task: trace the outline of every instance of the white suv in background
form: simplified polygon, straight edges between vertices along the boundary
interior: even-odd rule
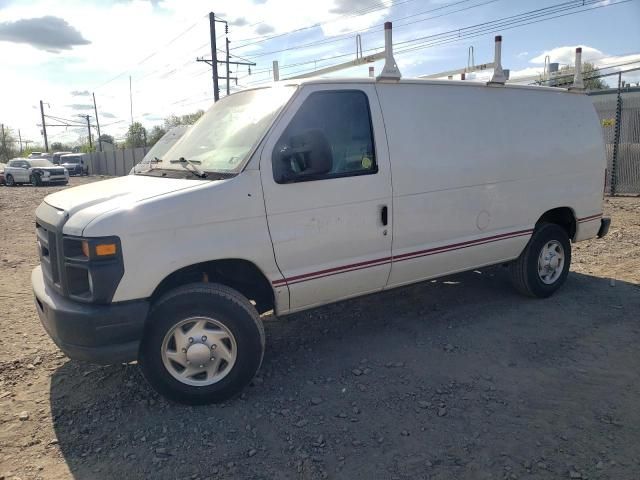
[[[64,168],[53,164],[49,160],[42,158],[26,159],[20,158],[10,160],[6,166],[4,174],[5,178],[5,182],[7,186],[30,183],[34,186],[40,186],[44,184],[60,184],[67,185],[69,178],[68,171]]]

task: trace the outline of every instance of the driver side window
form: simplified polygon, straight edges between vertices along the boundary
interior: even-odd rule
[[[327,179],[366,174],[375,174],[378,170],[375,155],[375,150],[369,106],[366,94],[360,90],[319,91],[311,94],[303,103],[277,142],[272,155],[272,163],[274,178],[277,183],[289,183],[303,181]]]

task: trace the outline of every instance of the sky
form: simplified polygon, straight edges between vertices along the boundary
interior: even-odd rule
[[[213,11],[218,19],[228,21],[231,61],[255,61],[250,75],[247,66],[232,66],[231,91],[270,84],[272,61],[279,61],[281,79],[356,58],[356,36],[359,32],[364,56],[381,51],[384,45],[383,22],[394,21],[394,55],[404,78],[463,68],[468,65],[469,47],[473,46],[475,65],[493,61],[493,35],[503,34],[502,64],[514,78],[541,73],[546,56],[562,65],[573,63],[575,47],[583,46],[583,59],[601,67],[614,66],[605,72],[640,66],[640,0],[589,0],[583,1],[551,0],[276,0],[0,0],[0,122],[37,144],[42,144],[39,100],[43,100],[44,114],[66,120],[46,119],[47,124],[72,125],[47,127],[49,142],[80,142],[88,133],[80,115],[90,115],[91,125],[95,125],[92,93],[95,97],[102,132],[122,139],[132,119],[150,128],[172,114],[179,115],[211,107],[213,90],[210,67],[195,58],[211,56],[208,13]],[[368,76],[368,65],[359,65],[329,76]],[[225,24],[217,23],[218,60],[224,60]],[[624,75],[627,81],[640,82],[639,71]],[[490,70],[472,76],[483,81],[491,77]],[[376,73],[381,72],[383,61],[373,63]],[[221,96],[226,93],[225,81],[220,82]],[[219,66],[220,75],[226,74],[224,65]],[[529,12],[526,17],[513,17]]]

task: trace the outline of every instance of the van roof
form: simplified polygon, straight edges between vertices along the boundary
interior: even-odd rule
[[[384,81],[379,81],[372,77],[351,78],[309,77],[311,78],[300,79],[282,80],[273,84],[288,85],[319,84],[355,84],[370,83],[374,84],[378,83],[391,84],[413,84],[436,85],[442,85],[460,87],[469,87],[473,86],[491,88],[497,88],[484,82],[464,80],[440,80],[417,78],[403,78],[399,80]],[[569,91],[565,88],[531,85],[506,84],[499,88],[518,89],[544,91],[560,93],[560,92],[569,93]]]

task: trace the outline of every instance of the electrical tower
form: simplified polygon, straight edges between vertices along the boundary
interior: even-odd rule
[[[206,59],[199,56],[195,61],[208,63],[212,68],[212,72],[214,96],[214,102],[219,100],[219,84],[218,64],[222,64],[226,65],[226,94],[230,95],[230,80],[235,80],[237,84],[237,77],[230,77],[229,65],[242,65],[249,66],[249,73],[251,66],[257,65],[253,62],[242,62],[230,61],[229,46],[230,42],[228,38],[229,29],[227,21],[216,19],[214,12],[209,12],[210,31],[211,53],[211,59]],[[216,29],[216,23],[225,23],[225,60],[218,60],[217,56]]]

